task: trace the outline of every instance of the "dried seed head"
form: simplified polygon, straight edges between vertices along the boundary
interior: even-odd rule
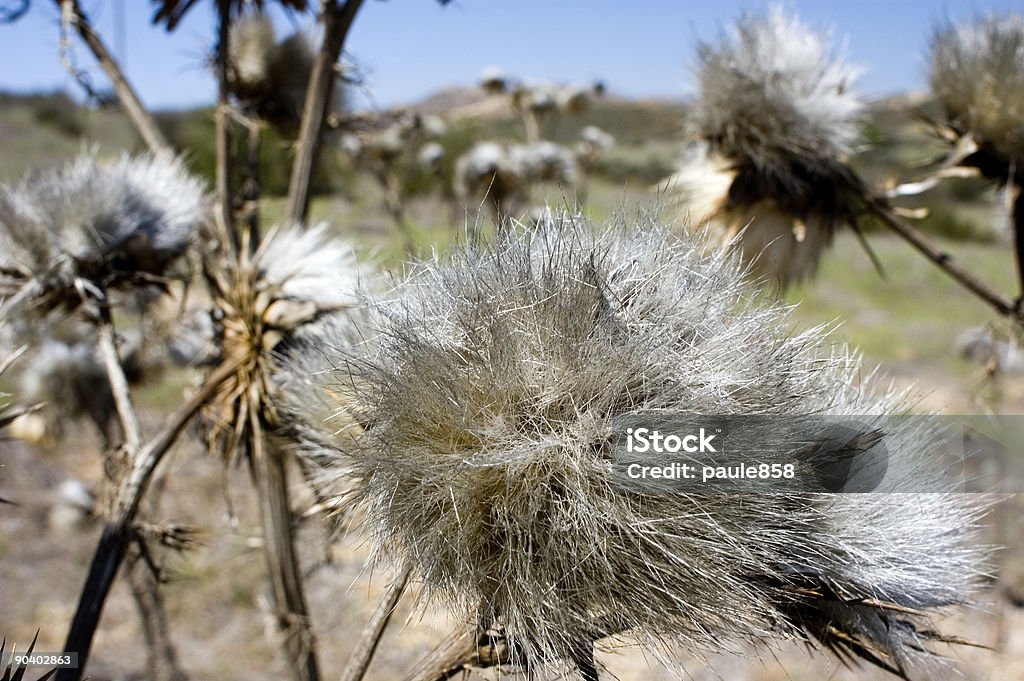
[[[278,396],[275,384],[281,356],[307,336],[314,336],[320,326],[335,315],[357,306],[364,283],[351,246],[329,234],[325,224],[305,229],[298,225],[279,226],[269,233],[251,259],[243,254],[238,261],[225,267],[225,275],[216,281],[215,314],[221,362],[239,362],[235,376],[225,382],[206,413],[212,424],[208,434],[212,449],[229,457],[234,455],[238,444],[248,437],[250,424],[256,419],[269,426],[280,426]]]
[[[20,379],[21,393],[26,401],[45,404],[39,414],[41,429],[40,436],[49,440],[62,438],[68,424],[78,419],[87,418],[95,425],[100,435],[108,440],[113,435],[114,421],[116,414],[113,396],[106,373],[97,356],[95,345],[85,342],[70,343],[46,338],[28,360]]]
[[[233,24],[231,31],[228,78],[231,93],[248,109],[264,120],[287,132],[297,129],[304,103],[306,90],[315,57],[315,51],[307,35],[298,32],[278,42],[272,21],[265,14],[257,12],[243,16]]]
[[[501,94],[508,90],[510,83],[509,79],[506,75],[500,68],[492,66],[484,69],[481,74],[480,79],[480,86],[487,92],[491,94]]]
[[[3,289],[11,293],[18,303],[39,302],[44,312],[62,304],[73,307],[80,302],[82,286],[99,289],[144,283],[148,275],[161,275],[187,249],[199,224],[206,217],[203,184],[187,174],[180,160],[161,155],[122,158],[112,163],[100,164],[92,155],[82,157],[60,170],[31,176],[16,186],[0,188],[0,274]]]
[[[525,179],[531,183],[554,182],[569,188],[575,186],[578,180],[579,170],[574,154],[567,147],[548,141],[544,141],[533,144],[514,145],[508,149],[509,161],[513,167],[520,168]]]
[[[930,59],[931,65],[931,88],[945,109],[950,122],[959,133],[972,133],[979,143],[992,145],[997,153],[1006,160],[1021,158],[1024,154],[1024,17],[1018,14],[997,15],[993,14],[960,26],[944,25],[937,29],[932,39]]]
[[[495,142],[482,142],[475,145],[456,160],[454,176],[454,192],[461,201],[481,200],[485,197],[495,205],[500,207],[509,201],[521,196],[525,189],[524,168],[511,159],[503,146]]]
[[[320,394],[363,430],[332,433],[331,421],[314,423],[332,452],[320,456],[327,477],[344,481],[366,505],[370,530],[388,554],[417,567],[431,595],[487,624],[498,622],[527,650],[531,661],[575,659],[594,639],[624,631],[658,650],[730,647],[737,641],[769,642],[774,636],[815,637],[841,655],[858,654],[901,671],[919,654],[927,617],[906,612],[961,602],[974,580],[978,555],[964,544],[979,510],[963,497],[948,495],[818,495],[638,494],[615,485],[609,465],[609,439],[616,417],[678,413],[790,415],[890,413],[904,408],[899,396],[877,393],[870,377],[862,382],[858,362],[841,349],[830,353],[819,330],[791,337],[787,309],[751,303],[734,259],[649,225],[595,229],[578,218],[547,218],[523,235],[510,234],[487,249],[469,247],[445,263],[424,262],[377,312],[381,316],[373,342],[354,349],[346,339],[320,344],[337,352],[335,375],[321,378]],[[909,431],[891,468],[911,472],[927,453]]]
[[[701,143],[690,147],[680,162],[678,171],[661,186],[684,208],[688,221],[709,219],[725,233],[724,243],[741,247],[746,262],[768,281],[783,288],[810,275],[839,225],[854,222],[861,190],[859,182],[844,161],[856,137],[863,104],[851,88],[857,72],[840,57],[830,53],[827,38],[776,6],[767,15],[742,17],[730,33],[700,47],[698,72],[699,92],[691,118],[691,129]]]
[[[850,149],[858,134],[857,123],[864,105],[851,88],[857,72],[840,56],[831,55],[827,37],[810,28],[796,17],[788,15],[778,6],[763,16],[748,15],[739,20],[731,33],[723,36],[715,43],[703,43],[699,49],[698,81],[700,90],[693,115],[693,126],[699,137],[710,141],[719,153],[753,166],[784,184],[798,183],[789,167],[795,161],[825,172]]]

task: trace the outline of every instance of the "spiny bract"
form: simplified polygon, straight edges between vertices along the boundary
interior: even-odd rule
[[[340,420],[315,423],[335,451],[316,458],[328,483],[334,478],[366,505],[369,527],[386,553],[417,568],[430,594],[480,622],[502,624],[534,663],[579,659],[595,640],[623,631],[657,650],[723,649],[745,642],[767,643],[775,637],[812,637],[845,658],[855,654],[902,674],[931,635],[926,609],[963,602],[976,577],[978,552],[966,547],[979,508],[962,496],[943,494],[651,494],[632,493],[618,485],[610,470],[609,440],[616,417],[663,414],[882,414],[904,409],[902,400],[861,379],[859,363],[842,349],[824,352],[826,341],[818,330],[790,336],[787,310],[751,303],[735,260],[690,237],[682,242],[657,226],[593,228],[577,217],[548,218],[523,235],[509,234],[488,247],[467,247],[442,264],[433,260],[417,266],[389,301],[374,307],[378,327],[371,343],[325,338],[315,350],[332,358],[336,372],[320,377],[314,398],[298,395],[297,404],[334,401]],[[903,432],[892,475],[912,475],[929,438]],[[336,427],[349,418],[360,426],[362,434]],[[907,489],[905,478],[889,489]]]

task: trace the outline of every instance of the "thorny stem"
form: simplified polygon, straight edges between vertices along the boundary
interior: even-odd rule
[[[296,681],[318,681],[319,677],[314,634],[311,629],[296,552],[284,456],[268,436],[261,422],[262,418],[256,410],[251,410],[250,415],[252,430],[251,448],[264,534],[264,551],[270,576],[275,610],[274,615],[283,642],[291,677]]]
[[[237,251],[239,238],[234,229],[233,200],[230,169],[232,160],[228,92],[228,62],[230,35],[230,0],[218,0],[218,39],[216,47],[216,72],[218,87],[218,96],[215,117],[215,139],[216,161],[215,177],[216,193],[215,220],[216,227],[221,233],[222,243],[232,245]]]
[[[261,192],[260,157],[263,125],[258,121],[249,121],[247,144],[247,176],[244,189],[244,196],[250,253],[254,254],[260,243],[260,223],[259,204]]]
[[[232,362],[221,366],[207,378],[202,387],[172,415],[162,430],[139,451],[131,452],[133,464],[116,495],[111,517],[107,522],[97,546],[63,650],[78,653],[78,667],[74,669],[65,668],[59,669],[54,681],[79,681],[85,668],[103,607],[117,572],[124,558],[133,522],[154,470],[190,420],[221,384],[237,370],[238,363]]]
[[[62,21],[73,26],[95,57],[112,82],[116,93],[125,111],[149,149],[155,153],[171,153],[171,147],[150,114],[125,76],[118,63],[94,30],[89,20],[80,7],[78,0],[54,0],[62,12]]]
[[[297,223],[305,222],[308,214],[313,174],[320,145],[320,140],[336,76],[336,68],[348,33],[356,15],[364,0],[347,0],[341,5],[335,0],[324,0],[320,20],[323,30],[323,40],[311,73],[305,99],[301,124],[296,146],[296,156],[292,166],[285,215],[287,220]]]
[[[1024,319],[1016,303],[997,292],[965,269],[949,254],[941,250],[915,228],[896,214],[884,199],[876,197],[869,197],[866,203],[868,211],[875,216],[965,288],[984,301],[1001,314],[1019,323],[1024,324]]]
[[[340,681],[362,681],[397,604],[404,591],[411,573],[411,567],[406,567],[403,571],[388,588],[373,614],[361,633],[360,639],[350,658],[347,666],[341,676]]]

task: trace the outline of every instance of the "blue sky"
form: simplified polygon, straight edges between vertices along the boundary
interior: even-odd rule
[[[347,50],[364,72],[374,97],[360,103],[384,106],[414,101],[447,84],[472,84],[484,67],[493,65],[522,78],[574,81],[604,80],[613,92],[634,97],[684,97],[689,81],[696,40],[712,36],[744,11],[762,11],[770,4],[762,0],[478,0],[457,0],[443,8],[432,0],[367,0],[353,27]],[[987,11],[1024,11],[1024,0],[947,0],[943,3],[906,0],[792,0],[787,4],[813,25],[832,30],[837,44],[846,44],[851,61],[865,68],[859,87],[869,96],[923,89],[926,81],[925,52],[930,29],[942,19],[962,20]],[[82,0],[105,40],[124,58],[129,78],[136,84],[144,101],[154,108],[186,107],[213,101],[215,85],[203,62],[213,40],[212,2],[198,7],[173,35],[149,25],[149,0]],[[0,26],[0,90],[75,89],[59,60],[57,9],[51,0],[34,0],[31,11],[13,26]],[[78,65],[86,67],[97,86],[107,86],[103,74],[93,67],[86,50],[76,43],[72,54]],[[283,32],[312,23],[312,18],[275,16]],[[123,32],[116,29],[123,9]]]

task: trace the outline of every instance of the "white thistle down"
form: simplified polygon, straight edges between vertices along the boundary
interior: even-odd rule
[[[332,402],[340,418],[360,424],[361,434],[318,419],[332,410],[319,406],[309,427],[331,451],[318,454],[325,482],[345,488],[365,505],[369,529],[386,554],[416,567],[430,595],[486,626],[501,624],[534,666],[560,659],[581,662],[593,641],[622,631],[657,651],[719,649],[781,637],[815,639],[844,658],[858,655],[903,675],[925,652],[931,609],[964,602],[976,579],[980,553],[968,543],[980,507],[965,495],[927,494],[766,495],[636,494],[615,486],[609,467],[608,440],[616,417],[681,413],[732,415],[877,414],[900,412],[906,404],[861,374],[860,364],[843,350],[829,351],[820,330],[787,336],[791,321],[786,308],[752,306],[735,260],[692,239],[680,241],[661,228],[615,226],[595,231],[579,218],[550,218],[522,235],[510,233],[489,248],[467,247],[446,263],[426,262],[416,267],[390,300],[378,306],[378,333],[361,346],[344,337],[318,343],[339,369],[293,400],[297,404]],[[927,433],[893,432],[892,489],[906,491],[907,479],[926,456]]]
[[[203,183],[187,174],[181,161],[168,156],[123,157],[111,163],[101,163],[89,154],[56,171],[33,174],[14,186],[0,188],[0,290],[11,296],[7,309],[31,302],[39,303],[44,311],[62,305],[73,307],[80,303],[85,289],[95,292],[123,285],[144,283],[146,276],[163,275],[169,266],[186,251],[206,213]]]
[[[832,53],[826,37],[777,6],[763,16],[748,15],[740,19],[731,32],[714,44],[705,43],[700,46],[698,79],[700,91],[693,115],[693,124],[699,136],[712,142],[716,149],[731,157],[748,159],[768,175],[785,182],[789,173],[787,167],[794,157],[827,166],[848,152],[858,136],[858,123],[864,105],[853,89],[857,70]]]
[[[709,220],[729,233],[723,242],[743,245],[744,256],[765,278],[784,287],[813,273],[823,250],[830,244],[835,229],[842,223],[853,224],[859,184],[846,165],[846,157],[857,138],[863,103],[852,87],[858,71],[830,51],[827,38],[776,6],[767,15],[742,17],[730,33],[699,47],[698,94],[690,120],[691,133],[704,145],[687,149],[677,172],[660,186],[681,203],[689,220]],[[738,226],[746,227],[745,238],[754,236],[755,246],[733,239]],[[707,182],[702,176],[709,171],[729,182]],[[771,242],[773,248],[763,253],[760,245]]]
[[[1018,14],[995,15],[991,14],[960,26],[944,25],[935,32],[931,43],[930,72],[931,87],[945,111],[951,125],[960,134],[972,134],[978,144],[990,146],[995,153],[1004,160],[1019,159],[1024,155],[1024,17]]]

